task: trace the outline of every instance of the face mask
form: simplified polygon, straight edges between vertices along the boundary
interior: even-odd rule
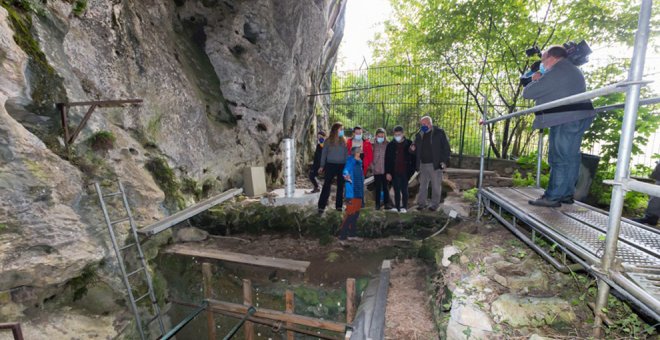
[[[325,139],[323,138],[319,138],[318,141],[320,144],[323,144]]]
[[[384,137],[377,137],[377,139],[376,139],[378,143],[383,143],[384,141]]]
[[[354,135],[354,136],[353,138],[358,141],[362,140],[362,135]]]
[[[541,63],[539,68],[539,72],[542,74],[544,74],[548,71],[545,68],[544,64],[542,63]]]
[[[403,136],[394,136],[394,138],[396,142],[400,142],[403,138]]]
[[[421,126],[421,131],[425,133],[429,131],[429,130],[428,126],[424,125]]]
[[[338,136],[340,137],[344,137],[344,132],[343,130],[339,130],[338,132]]]

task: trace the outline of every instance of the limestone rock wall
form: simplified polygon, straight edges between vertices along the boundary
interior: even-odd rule
[[[84,267],[113,257],[95,197],[88,185],[94,181],[117,178],[125,183],[138,223],[145,226],[169,213],[163,205],[165,194],[144,165],[154,158],[164,158],[178,179],[208,183],[216,192],[242,185],[241,170],[248,165],[265,166],[270,180],[281,179],[282,157],[280,153],[282,138],[295,137],[302,152],[315,122],[316,98],[307,96],[320,90],[324,74],[332,70],[343,31],[343,16],[346,0],[88,0],[85,10],[73,12],[77,1],[22,1],[34,4],[30,9],[4,4],[0,9],[0,237],[0,301],[38,303],[80,273]],[[141,98],[143,105],[97,109],[69,154],[63,151],[59,118],[54,103],[61,102]],[[88,138],[100,130],[111,131],[116,138],[113,149],[101,153],[90,150]],[[71,109],[72,125],[78,124],[86,108]],[[29,299],[15,292],[29,291]],[[87,173],[88,167],[96,169],[92,174]]]

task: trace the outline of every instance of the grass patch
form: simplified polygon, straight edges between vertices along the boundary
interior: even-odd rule
[[[80,275],[70,280],[69,283],[73,291],[73,301],[79,300],[86,295],[90,286],[97,283],[99,281],[98,270],[98,264],[87,264],[83,269]]]
[[[72,10],[73,14],[78,17],[82,16],[85,12],[87,8],[87,0],[77,0],[73,3]]]
[[[167,162],[164,158],[158,157],[150,160],[145,164],[145,168],[151,173],[154,179],[161,189],[165,194],[165,207],[174,211],[182,209],[185,207],[185,202],[181,194],[181,185],[177,180],[173,170],[169,166]]]

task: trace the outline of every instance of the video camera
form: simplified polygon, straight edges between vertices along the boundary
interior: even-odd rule
[[[580,66],[587,63],[589,61],[588,57],[592,52],[592,51],[584,39],[578,43],[571,41],[563,44],[563,46],[567,52],[567,59],[576,66]],[[541,61],[536,61],[530,66],[530,70],[524,73],[520,78],[521,85],[526,86],[532,81],[532,75],[539,70]],[[528,58],[535,56],[541,58],[541,49],[537,46],[533,46],[524,51]]]

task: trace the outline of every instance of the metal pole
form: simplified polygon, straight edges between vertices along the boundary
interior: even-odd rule
[[[238,331],[246,321],[247,319],[256,313],[256,311],[255,307],[251,306],[250,306],[247,311],[247,312],[244,316],[230,331],[223,339],[224,340],[228,340],[232,338]]]
[[[537,152],[538,153],[537,158],[536,180],[536,187],[539,188],[541,187],[541,176],[542,164],[543,146],[543,142],[544,134],[543,129],[539,129],[539,138]]]
[[[173,337],[182,329],[202,312],[207,309],[208,305],[208,301],[204,300],[201,305],[187,316],[178,324],[159,339],[164,340],[171,339]]]
[[[485,123],[487,119],[487,107],[488,103],[487,98],[484,94],[483,97],[482,124],[481,152],[480,150],[480,168],[478,186],[478,192],[477,196],[478,200],[477,214],[477,220],[480,221],[482,216],[482,201],[481,194],[483,183],[484,172],[485,162],[485,154],[486,132],[487,127]]]
[[[285,197],[293,197],[295,192],[295,143],[294,139],[290,138],[286,138],[284,141],[285,161],[284,159],[285,167],[284,173],[285,187]]]
[[[619,146],[615,176],[615,182],[620,183],[628,178],[635,126],[641,87],[641,83],[628,86],[626,96],[622,129]],[[615,257],[620,229],[621,216],[623,207],[624,189],[620,184],[615,184],[613,188],[608,221],[608,229],[605,242],[605,252],[602,259],[600,270],[608,277]],[[637,31],[635,37],[634,47],[628,79],[634,82],[642,79],[650,28],[650,19],[652,7],[652,0],[642,0],[641,4]],[[595,312],[594,329],[593,333],[595,337],[600,337],[603,318],[602,310],[606,305],[610,287],[604,280],[599,280]]]

